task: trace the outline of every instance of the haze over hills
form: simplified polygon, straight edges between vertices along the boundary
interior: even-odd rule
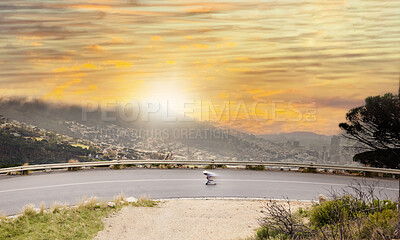
[[[145,152],[172,153],[175,159],[206,159],[284,161],[298,161],[319,162],[334,160],[327,157],[328,152],[325,147],[331,144],[332,136],[321,135],[309,132],[299,132],[264,135],[253,135],[230,129],[222,129],[214,126],[207,122],[189,121],[162,121],[157,115],[147,121],[139,119],[135,121],[127,120],[130,114],[135,114],[135,108],[128,109],[122,116],[120,110],[105,112],[103,108],[89,109],[71,105],[48,103],[41,100],[30,100],[13,98],[0,100],[0,114],[11,120],[16,120],[23,123],[56,132],[74,138],[90,141],[102,148],[107,149],[111,147],[115,149],[133,149],[138,152]],[[348,157],[345,161],[335,156],[336,161],[344,163],[349,162]],[[338,153],[331,153],[331,156],[338,155]]]
[[[255,158],[264,155],[257,152],[253,154],[247,149],[255,146],[251,143],[243,138],[248,134],[241,134],[241,137],[234,134],[230,134],[229,131],[217,128],[209,124],[195,121],[177,121],[173,122],[160,120],[156,116],[148,121],[136,120],[138,121],[130,121],[124,120],[120,113],[110,111],[105,114],[101,108],[94,110],[88,110],[78,106],[48,103],[40,100],[34,100],[18,99],[17,98],[0,101],[0,114],[10,119],[18,121],[69,136],[94,141],[100,143],[106,143],[118,146],[134,148],[149,151],[172,151],[177,146],[170,146],[176,143],[185,145],[186,147],[180,146],[181,152],[192,157],[197,148],[206,150],[209,153],[203,158],[212,158],[225,156],[234,157],[234,156]],[[105,115],[109,118],[116,118],[113,120],[105,119]]]
[[[311,132],[293,132],[289,133],[272,134],[266,135],[257,135],[260,137],[266,140],[268,140],[274,142],[281,142],[283,143],[289,141],[298,141],[302,144],[309,147],[316,148],[321,147],[321,145],[329,145],[331,140],[332,136],[324,135]]]

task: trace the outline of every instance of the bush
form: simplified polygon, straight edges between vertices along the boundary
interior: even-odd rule
[[[394,175],[389,173],[383,173],[383,177],[386,178],[393,178]]]
[[[258,219],[261,227],[257,232],[253,239],[261,240],[296,239],[333,240],[340,239],[344,240],[351,239],[357,240],[362,239],[392,239],[397,225],[398,213],[397,209],[398,203],[387,200],[380,200],[375,192],[377,186],[363,181],[357,184],[352,183],[348,189],[342,189],[342,193],[331,191],[332,200],[313,205],[310,210],[304,210],[300,208],[295,212],[290,211],[290,202],[287,200],[288,208],[285,208],[275,203],[270,203],[266,205],[265,217]]]
[[[160,164],[159,167],[161,169],[171,169],[174,167],[170,164]]]
[[[397,203],[389,200],[382,200],[374,199],[372,202],[372,210],[373,208],[374,212],[376,211],[380,212],[386,210],[396,210],[397,208]]]
[[[32,172],[29,170],[24,170],[20,172],[17,172],[17,174],[20,173],[18,174],[24,175],[28,175]],[[29,163],[25,163],[21,166],[29,166]]]
[[[364,176],[367,177],[375,178],[378,177],[378,174],[374,172],[364,172]]]
[[[78,167],[68,167],[68,169],[66,170],[71,171],[76,171],[82,168]],[[75,159],[71,159],[67,162],[70,163],[79,163],[79,161]]]
[[[350,174],[357,175],[362,175],[362,172],[360,171],[350,170],[345,171]]]
[[[263,165],[255,165],[257,166],[251,165],[246,165],[246,168],[244,169],[249,170],[253,170],[260,171],[265,170],[265,166]]]
[[[361,216],[359,215],[366,211],[368,207],[366,203],[358,200],[351,196],[343,196],[343,197],[322,203],[322,204],[314,206],[311,212],[310,217],[310,222],[313,226],[318,227],[322,227],[326,225],[336,224],[340,222],[343,222],[347,220],[351,220]]]
[[[125,167],[137,167],[136,164],[125,164]]]
[[[203,168],[206,169],[212,169],[212,165],[207,165]]]
[[[112,169],[118,170],[122,170],[124,167],[124,165],[120,164],[114,164],[116,165],[112,165]]]
[[[302,217],[309,217],[310,213],[309,211],[305,210],[301,207],[298,209],[298,214]]]
[[[256,239],[258,240],[262,240],[270,238],[269,228],[267,227],[261,227],[263,228],[259,228],[256,233]]]
[[[256,233],[256,240],[267,240],[272,239],[287,240],[292,239],[292,238],[278,231],[272,230],[266,226],[265,227],[259,228]]]
[[[292,210],[290,202],[287,198],[286,200],[286,204],[280,204],[276,202],[270,201],[266,204],[266,208],[265,217],[258,220],[263,230],[259,230],[258,235],[263,237],[262,239],[305,239],[313,235],[313,230],[306,226],[303,221],[298,215],[292,214]]]
[[[386,209],[381,212],[377,212],[369,215],[368,220],[364,225],[361,231],[361,237],[366,239],[368,238],[373,239],[377,239],[381,238],[382,234],[384,236],[388,236],[392,237],[392,235],[395,230],[398,218],[398,212],[395,210]]]
[[[300,171],[304,173],[317,173],[317,169],[315,168],[309,167],[311,168],[301,168]]]

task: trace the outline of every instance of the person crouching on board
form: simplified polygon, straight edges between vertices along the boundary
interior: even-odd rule
[[[207,180],[206,185],[216,185],[215,181],[214,183],[214,179],[216,175],[217,174],[211,173],[213,172],[203,171],[203,173],[206,177]]]

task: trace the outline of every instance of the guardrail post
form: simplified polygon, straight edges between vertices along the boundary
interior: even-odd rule
[[[212,163],[211,168],[214,169],[215,168],[214,159],[212,159]]]

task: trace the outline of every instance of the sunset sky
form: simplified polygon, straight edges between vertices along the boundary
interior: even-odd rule
[[[161,99],[181,102],[200,101],[212,102],[217,108],[228,101],[237,106],[243,103],[250,109],[256,103],[262,103],[256,111],[263,120],[253,120],[254,112],[237,110],[237,117],[233,120],[225,117],[216,120],[218,124],[253,133],[260,134],[297,131],[310,131],[325,134],[335,134],[339,132],[338,123],[342,122],[348,109],[362,104],[365,97],[390,92],[396,93],[398,88],[400,65],[400,1],[394,0],[282,0],[210,1],[170,0],[98,0],[78,1],[0,0],[0,96],[23,96],[51,101],[79,104],[86,101],[113,102],[128,102],[134,100]],[[297,114],[309,111],[316,116],[309,119],[305,116],[292,121],[287,120],[295,111],[287,110],[286,104],[294,102]],[[276,115],[267,112],[271,110],[280,112],[286,120],[280,120]],[[278,103],[273,110],[273,102]]]

